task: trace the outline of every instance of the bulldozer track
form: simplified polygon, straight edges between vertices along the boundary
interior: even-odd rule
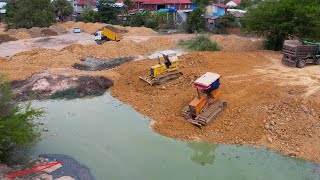
[[[159,76],[155,78],[151,78],[150,76],[142,77],[140,77],[140,79],[145,81],[151,85],[160,85],[171,80],[179,78],[182,74],[181,72],[177,71],[172,71],[174,72],[167,73],[163,75]]]
[[[192,117],[189,110],[189,105],[185,106],[183,110],[182,109],[182,114],[183,118],[189,122],[198,126],[205,126],[209,124],[211,122],[227,107],[227,103],[220,100],[216,100],[206,108],[202,110],[202,111],[194,120]]]

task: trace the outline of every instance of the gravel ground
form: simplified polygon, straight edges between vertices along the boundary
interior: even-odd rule
[[[86,45],[95,44],[94,37],[95,36],[85,33],[74,33],[70,32],[68,33],[56,36],[44,37],[29,39],[13,41],[7,42],[0,44],[0,56],[5,57],[11,56],[17,53],[30,50],[36,48],[44,48],[51,49],[60,50],[63,48],[72,44],[79,44]]]

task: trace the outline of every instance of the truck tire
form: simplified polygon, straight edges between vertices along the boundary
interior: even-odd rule
[[[297,67],[299,68],[303,68],[306,64],[306,60],[304,59],[299,59],[297,62]]]
[[[318,65],[320,65],[320,58],[319,58],[315,60],[315,64]]]

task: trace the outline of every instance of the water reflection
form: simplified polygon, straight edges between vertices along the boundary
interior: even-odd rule
[[[192,161],[198,164],[204,165],[208,164],[212,164],[214,163],[215,155],[215,151],[218,145],[205,143],[194,142],[190,142],[186,144],[189,147],[194,151],[193,155],[191,158]]]

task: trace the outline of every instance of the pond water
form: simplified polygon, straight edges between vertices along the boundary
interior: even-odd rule
[[[92,98],[72,100],[36,101],[32,104],[36,107],[42,107],[46,109],[45,125],[49,130],[34,148],[34,155],[52,153],[69,155],[89,168],[96,179],[101,180],[107,179],[118,180],[196,180],[219,179],[252,179],[257,180],[268,179],[298,179],[320,179],[320,171],[319,166],[311,162],[287,157],[277,153],[271,152],[263,148],[259,149],[245,146],[223,145],[218,145],[203,143],[183,142],[158,135],[149,128],[149,120],[129,106],[114,98],[107,92],[104,96]]]

